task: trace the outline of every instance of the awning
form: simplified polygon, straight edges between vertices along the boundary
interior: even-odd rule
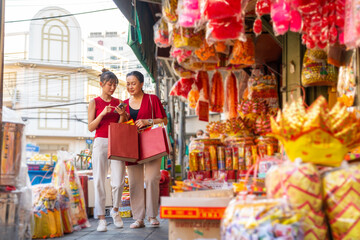
[[[132,49],[138,59],[142,65],[149,74],[154,82],[158,75],[157,68],[157,62],[155,57],[156,47],[153,38],[153,26],[156,20],[155,18],[155,14],[160,11],[160,5],[154,4],[138,1],[134,1],[136,6],[136,11],[134,11],[133,1],[129,0],[114,0],[115,3],[126,18],[129,22],[128,44]]]

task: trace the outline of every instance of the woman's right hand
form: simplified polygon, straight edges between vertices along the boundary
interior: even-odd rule
[[[114,110],[112,110],[113,108],[110,104],[104,108],[100,115],[104,117],[104,116]]]

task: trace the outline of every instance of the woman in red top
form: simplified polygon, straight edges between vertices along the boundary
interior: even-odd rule
[[[124,108],[121,109],[117,106],[122,102],[118,99],[113,97],[112,96],[118,84],[118,79],[115,74],[103,68],[100,78],[100,85],[102,90],[101,96],[91,100],[88,109],[88,128],[90,132],[96,130],[92,156],[92,160],[95,195],[95,215],[97,215],[99,219],[97,230],[101,232],[107,231],[105,216],[105,202],[106,198],[105,183],[107,177],[109,164],[111,168],[111,181],[113,205],[111,215],[114,221],[114,225],[118,228],[123,227],[123,222],[119,214],[118,209],[121,205],[121,199],[124,185],[125,171],[125,166],[124,162],[111,160],[111,164],[107,158],[108,146],[108,127],[111,122],[119,122],[121,118],[126,118],[126,113]]]
[[[136,221],[130,225],[130,228],[139,228],[144,227],[145,211],[151,225],[159,225],[158,219],[157,221],[159,197],[159,182],[161,177],[160,172],[161,162],[161,158],[142,164],[128,164],[128,170],[130,190],[130,198],[133,217]],[[158,97],[154,95],[145,94],[142,89],[144,82],[144,76],[139,71],[134,71],[127,74],[126,80],[127,82],[127,89],[131,96],[130,98],[124,101],[127,104],[126,111],[135,122],[136,126],[140,128],[150,125],[162,123],[167,124],[167,118],[163,107]],[[146,185],[146,211],[144,204],[144,181]]]

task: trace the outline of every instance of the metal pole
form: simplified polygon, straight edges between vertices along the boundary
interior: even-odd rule
[[[5,8],[5,0],[0,0],[1,7],[0,12],[0,96],[0,127],[1,125],[0,132],[0,163],[1,165],[2,153],[2,140],[3,136],[2,121],[2,116],[3,96],[3,76],[4,56],[4,28]]]
[[[167,124],[170,124],[172,130],[171,133],[170,133],[173,140],[175,139],[175,122],[174,97],[172,96],[168,96],[168,104],[169,110],[171,117],[171,121]],[[171,158],[171,175],[173,179],[175,179],[176,171],[175,173],[176,161],[176,150],[175,152],[176,146],[176,141],[174,141],[173,148],[173,150]],[[169,78],[167,82],[167,94],[171,93],[170,92],[170,90],[173,84],[173,78]]]
[[[178,141],[179,145],[178,158],[181,168],[181,174],[182,178],[184,177],[184,173],[185,171],[184,167],[184,163],[185,147],[185,103],[181,101],[180,104],[180,110],[179,129],[179,137]]]

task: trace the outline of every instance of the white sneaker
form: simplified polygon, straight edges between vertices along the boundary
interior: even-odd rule
[[[121,217],[119,213],[120,212],[116,212],[113,210],[111,210],[111,217],[113,218],[114,224],[116,228],[122,228],[123,226],[123,222]]]
[[[98,223],[97,231],[100,232],[106,232],[107,230],[107,223],[105,219],[100,219]]]

